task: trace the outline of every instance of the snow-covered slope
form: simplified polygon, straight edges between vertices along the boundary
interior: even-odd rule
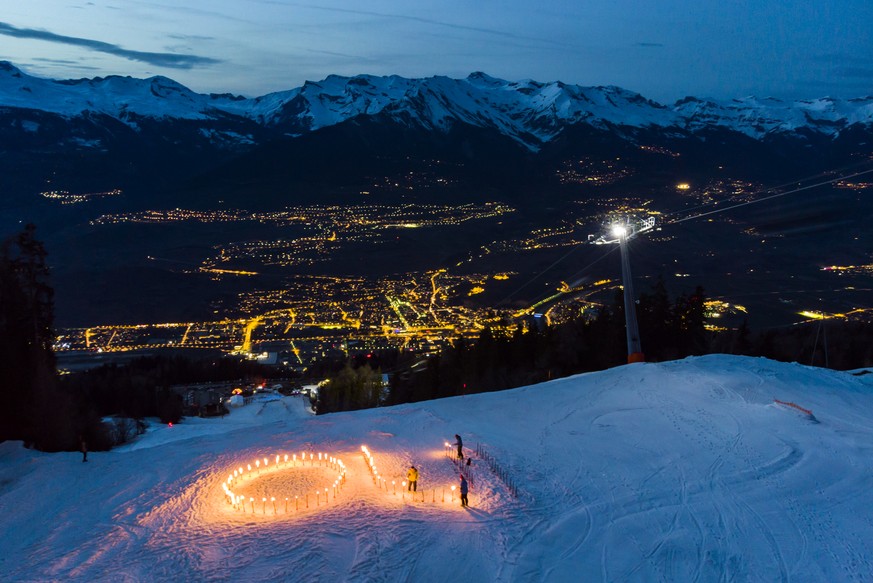
[[[873,448],[873,378],[752,358],[711,356],[661,364],[637,364],[505,392],[469,396],[395,407],[312,418],[296,398],[247,406],[222,419],[190,420],[171,428],[158,428],[124,449],[89,455],[89,463],[81,463],[79,454],[41,454],[22,449],[19,443],[0,444],[0,531],[4,540],[0,574],[2,581],[92,580],[381,581],[873,581],[873,483],[869,462]],[[343,459],[348,469],[346,486],[325,504],[322,486],[332,489],[333,471],[318,465],[282,467],[234,483],[234,489],[258,500],[243,511],[229,506],[220,486],[234,469],[266,457],[306,452],[328,452]],[[462,509],[449,488],[457,483],[457,470],[443,444],[460,432],[473,459],[469,509]],[[381,474],[399,490],[377,488],[359,446],[368,445]],[[419,494],[415,501],[399,487],[411,462],[420,469]],[[499,474],[475,453],[478,445],[495,458]],[[775,403],[774,398],[813,410],[815,421],[795,408]],[[277,495],[276,511],[261,497]]]
[[[208,117],[210,97],[195,93],[170,79],[158,76],[143,80],[116,76],[103,78],[57,81],[28,76],[7,62],[0,62],[0,106],[39,110],[71,117],[91,113],[102,113],[124,121],[132,113],[140,116],[159,118],[204,119]],[[218,103],[229,98],[217,98]]]
[[[873,97],[853,100],[820,99],[813,101],[782,102],[778,100],[750,98],[721,103],[688,98],[668,107],[618,87],[584,87],[557,82],[541,83],[529,80],[512,83],[475,72],[465,79],[438,77],[415,79],[361,75],[353,77],[330,76],[319,82],[306,82],[302,87],[250,99],[226,95],[200,95],[165,77],[154,77],[144,80],[118,77],[57,81],[28,76],[7,62],[0,62],[0,106],[34,109],[72,117],[96,112],[130,123],[135,115],[160,119],[209,120],[237,116],[296,135],[362,116],[378,116],[422,128],[443,131],[458,122],[496,130],[535,150],[558,135],[568,125],[587,124],[600,129],[621,126],[691,132],[715,128],[729,129],[759,139],[773,132],[793,132],[805,128],[831,136],[852,125],[873,123]]]

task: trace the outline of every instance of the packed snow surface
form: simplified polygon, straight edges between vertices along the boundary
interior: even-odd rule
[[[45,454],[22,449],[20,442],[0,444],[0,581],[23,581],[525,581],[873,581],[873,377],[742,357],[712,356],[658,364],[636,364],[504,392],[473,395],[394,407],[314,417],[299,396],[255,402],[218,419],[189,419],[173,427],[157,426],[128,446],[104,453],[91,453],[86,464],[77,453]],[[457,469],[445,446],[459,432],[473,461],[469,509],[463,509],[449,487],[457,484]],[[346,484],[325,502],[323,488],[331,489],[336,471],[319,463],[275,465],[275,457],[306,452],[340,457],[347,467]],[[269,469],[238,481],[234,487],[259,502],[234,509],[220,487],[233,470],[267,457]],[[366,444],[387,484],[397,481],[397,492],[377,486],[360,449]],[[421,473],[415,499],[400,488],[410,463]],[[477,447],[494,457],[500,476],[477,453]],[[812,411],[813,416],[775,399]]]

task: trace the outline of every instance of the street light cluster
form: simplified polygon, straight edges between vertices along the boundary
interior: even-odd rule
[[[276,454],[274,458],[270,457],[257,458],[253,464],[242,465],[232,471],[221,485],[228,504],[238,511],[255,514],[257,500],[253,497],[248,498],[235,492],[232,488],[239,486],[260,476],[262,471],[266,473],[294,467],[305,467],[307,463],[312,467],[316,465],[329,468],[339,472],[331,488],[314,491],[316,505],[319,507],[323,493],[325,505],[329,500],[329,495],[332,490],[334,501],[345,482],[347,469],[342,460],[326,453],[311,453],[301,452],[299,459],[297,454]],[[260,501],[262,514],[266,514],[269,501],[274,515],[278,513],[276,496],[262,496]],[[301,502],[308,508],[310,492],[295,496],[293,500],[295,511],[299,511]],[[287,515],[291,497],[287,495],[284,499],[284,511]]]

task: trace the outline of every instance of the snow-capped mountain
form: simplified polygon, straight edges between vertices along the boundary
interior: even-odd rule
[[[437,77],[419,79],[362,75],[351,77],[330,76],[320,82],[306,82],[302,87],[254,98],[196,93],[170,79],[161,76],[144,79],[114,76],[103,78],[58,81],[29,76],[7,62],[0,63],[0,109],[37,110],[70,119],[105,116],[137,129],[144,118],[156,121],[184,120],[191,122],[255,122],[259,127],[295,136],[366,115],[419,128],[445,132],[458,123],[495,130],[535,152],[572,125],[587,125],[600,130],[621,127],[662,130],[684,134],[723,128],[755,139],[803,130],[833,136],[855,124],[873,124],[873,97],[845,100],[826,98],[810,101],[790,101],[748,98],[724,102],[687,98],[667,107],[635,93],[614,86],[584,87],[557,82],[541,83],[530,80],[509,82],[476,72],[464,79]],[[203,131],[205,137],[247,143],[255,139],[250,133]]]

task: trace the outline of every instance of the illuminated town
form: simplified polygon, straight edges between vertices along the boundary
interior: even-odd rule
[[[403,279],[383,279],[373,280],[319,276],[302,276],[290,279],[291,285],[280,290],[249,292],[239,296],[239,309],[245,316],[205,322],[187,322],[98,326],[63,330],[57,339],[56,348],[60,353],[79,351],[106,352],[172,348],[209,348],[266,359],[270,353],[284,353],[284,363],[291,366],[307,365],[332,351],[369,351],[387,348],[406,348],[418,351],[435,351],[444,343],[461,337],[476,338],[484,326],[516,325],[516,319],[534,310],[475,308],[463,306],[462,297],[480,293],[492,283],[510,281],[514,275],[505,273],[455,276],[439,269],[433,272],[406,275]],[[608,280],[570,289],[566,284],[551,297],[534,307],[550,320],[564,321],[600,304],[594,294],[616,289],[617,283]]]
[[[325,265],[345,250],[376,249],[395,241],[399,233],[414,230],[425,231],[485,221],[497,226],[486,231],[501,234],[503,221],[519,214],[517,208],[501,202],[459,204],[379,204],[290,206],[273,212],[255,212],[242,209],[198,210],[180,208],[102,215],[90,221],[93,228],[130,224],[154,225],[247,223],[266,226],[264,237],[230,240],[212,246],[207,256],[195,262],[148,256],[148,262],[177,264],[183,274],[207,274],[211,279],[244,278],[260,283],[210,306],[215,320],[204,321],[103,325],[60,329],[55,347],[60,355],[147,351],[158,349],[210,349],[301,369],[330,354],[348,354],[396,348],[429,354],[460,338],[474,340],[486,326],[509,331],[530,326],[533,316],[550,325],[595,315],[600,307],[612,302],[621,285],[618,279],[592,277],[553,282],[545,293],[524,305],[493,300],[526,284],[526,274],[490,263],[494,256],[513,257],[537,251],[565,253],[594,241],[596,230],[620,217],[664,221],[666,215],[650,197],[605,195],[573,201],[549,226],[533,226],[468,250],[466,256],[440,268],[378,276],[336,275]],[[754,182],[725,178],[698,184],[688,180],[663,185],[691,206],[755,200],[762,187]],[[624,179],[634,172],[619,160],[582,159],[565,162],[557,173],[560,182],[599,187]],[[721,297],[707,302],[708,330],[725,331],[749,314],[749,308]],[[833,313],[799,307],[794,313],[803,320],[870,318],[870,309],[860,308]],[[873,266],[822,266],[821,271],[841,275],[870,275]],[[51,194],[66,204],[118,193],[112,192],[85,195]],[[414,176],[384,178],[388,186],[403,189],[422,180]],[[657,228],[647,235],[653,245],[675,240],[671,231]],[[863,190],[867,184],[841,183],[836,187]],[[741,231],[752,237],[760,236],[753,227]],[[733,224],[731,217],[721,214],[719,222]],[[675,156],[667,150],[655,148],[654,153]],[[671,277],[688,278],[689,273],[675,272]]]
[[[55,191],[46,191],[39,193],[45,198],[59,202],[64,205],[68,205],[82,203],[101,198],[121,195],[123,191],[120,189],[113,189],[109,191],[85,193],[71,193],[68,191],[59,190]]]
[[[431,351],[458,338],[475,338],[486,325],[516,326],[519,318],[538,312],[550,322],[564,321],[600,304],[619,284],[606,279],[593,285],[560,283],[553,295],[526,310],[513,306],[491,308],[466,300],[483,294],[494,285],[509,289],[519,280],[516,272],[452,273],[448,267],[433,270],[375,278],[283,273],[281,288],[240,292],[233,305],[214,306],[215,321],[109,325],[61,330],[55,347],[59,352],[113,352],[170,348],[208,348],[255,357],[276,353],[284,364],[303,367],[334,350],[348,351],[393,348]],[[398,230],[446,227],[472,221],[501,218],[517,211],[506,204],[494,202],[453,206],[422,204],[290,207],[277,212],[257,213],[240,210],[199,211],[180,209],[100,216],[91,223],[95,226],[129,223],[167,224],[177,222],[221,223],[251,221],[278,226],[293,226],[299,229],[297,237],[231,242],[214,247],[214,255],[186,269],[185,273],[206,273],[213,277],[257,277],[264,269],[312,266],[329,260],[345,245],[363,242],[377,246]],[[595,210],[604,214],[617,201],[598,201],[595,208],[580,203],[580,217],[565,220],[553,228],[538,228],[519,239],[496,240],[457,266],[496,251],[525,251],[572,246],[585,242],[581,216]]]

